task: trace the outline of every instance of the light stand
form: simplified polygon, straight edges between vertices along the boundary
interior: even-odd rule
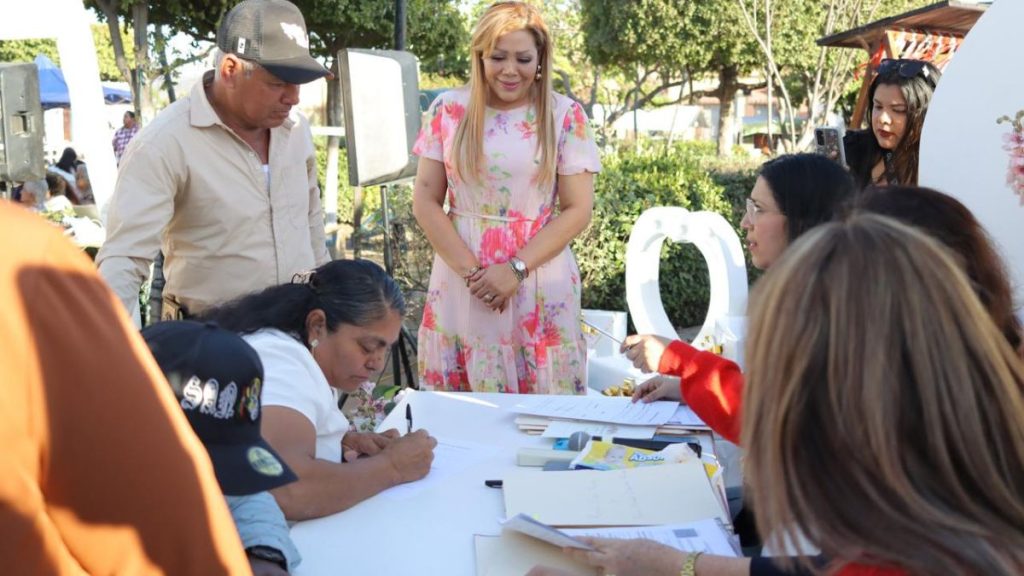
[[[391,347],[390,355],[392,366],[394,383],[401,388],[402,384],[402,367],[404,367],[407,381],[407,386],[414,389],[418,389],[418,382],[412,369],[409,349],[413,354],[417,354],[417,344],[403,321],[398,339]],[[390,210],[388,194],[388,184],[380,185],[383,234],[384,247],[383,252],[386,273],[394,279],[394,265],[392,251],[392,243]]]

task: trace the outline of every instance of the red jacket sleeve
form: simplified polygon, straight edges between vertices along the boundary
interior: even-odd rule
[[[658,372],[667,375],[678,376],[681,380],[681,395],[684,401],[717,433],[731,442],[738,443],[740,435],[740,412],[744,379],[739,367],[733,362],[715,354],[697,349],[677,339],[671,343],[660,359]]]

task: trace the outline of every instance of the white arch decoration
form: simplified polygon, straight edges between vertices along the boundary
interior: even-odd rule
[[[1024,3],[1020,0],[997,0],[983,15],[969,33],[939,82],[925,121],[920,148],[920,183],[954,196],[970,209],[995,242],[1010,272],[1019,314],[1024,303],[1024,181],[1020,168],[1012,169],[1011,162],[1020,162],[1024,154],[1024,146],[1010,144],[1010,138],[1024,138],[1024,132],[1016,115],[1024,111],[1024,60],[1019,57],[1018,40],[1024,15]],[[997,121],[1005,115],[1018,122]]]
[[[626,260],[626,295],[630,314],[639,333],[652,333],[676,339],[677,334],[665,311],[660,295],[659,274],[661,249],[665,240],[692,243],[701,253],[707,262],[710,279],[710,299],[708,313],[701,329],[694,341],[694,345],[701,346],[705,336],[712,336],[721,343],[724,337],[725,355],[737,361],[741,361],[743,334],[743,321],[746,311],[748,284],[744,257],[739,239],[734,230],[721,215],[711,212],[692,212],[680,207],[655,207],[645,211],[635,223],[627,245]]]

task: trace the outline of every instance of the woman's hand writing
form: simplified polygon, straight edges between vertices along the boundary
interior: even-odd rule
[[[493,310],[501,312],[507,307],[508,302],[517,291],[519,287],[519,281],[510,266],[506,262],[490,266],[482,270],[469,284],[471,294]]]
[[[620,350],[633,364],[637,368],[646,373],[656,372],[662,355],[672,340],[667,338],[651,334],[628,336],[621,345]]]
[[[393,440],[380,454],[388,458],[397,475],[398,483],[404,483],[420,479],[428,474],[433,458],[433,449],[438,442],[422,429]]]

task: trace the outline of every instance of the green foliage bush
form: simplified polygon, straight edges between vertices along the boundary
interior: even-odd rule
[[[595,179],[595,207],[591,225],[572,245],[580,266],[583,284],[583,304],[585,308],[626,310],[625,289],[625,250],[633,225],[642,212],[654,206],[678,206],[693,211],[712,211],[723,215],[743,238],[739,227],[745,200],[753,183],[754,173],[749,160],[725,166],[716,157],[713,143],[685,142],[668,147],[662,143],[655,143],[638,152],[625,150],[603,155],[603,172]],[[660,275],[662,301],[673,325],[680,327],[699,325],[705,319],[709,297],[709,282],[706,264],[696,247],[666,242],[663,248]]]

